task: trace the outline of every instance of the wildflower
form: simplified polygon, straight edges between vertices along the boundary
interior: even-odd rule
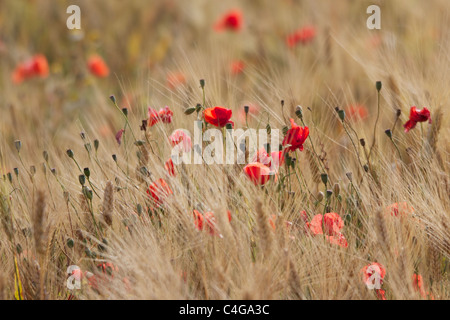
[[[122,129],[118,131],[115,136],[116,140],[119,146],[120,144],[121,146],[122,138],[123,134],[125,130],[123,129]]]
[[[383,279],[385,278],[386,272],[384,266],[376,262],[372,263],[367,265],[362,268],[361,271],[363,275],[363,280],[366,285],[370,289],[375,289],[377,293],[378,298],[382,300],[386,300],[385,295],[385,291],[380,288],[383,283]]]
[[[240,60],[236,60],[231,63],[231,74],[236,75],[242,73],[245,68],[245,66],[244,62]]]
[[[409,120],[404,124],[405,132],[408,132],[416,126],[418,122],[424,122],[429,121],[430,124],[431,122],[430,111],[425,107],[419,111],[414,105],[410,110]]]
[[[294,121],[294,119],[290,119],[291,127],[292,128],[288,130],[286,135],[283,140],[282,144],[283,146],[290,145],[287,147],[287,151],[294,151],[298,149],[303,152],[303,144],[306,140],[309,134],[309,128],[305,126],[304,128],[297,125]]]
[[[306,223],[307,227],[314,235],[318,235],[325,234],[327,241],[332,244],[336,244],[344,247],[348,246],[346,239],[340,231],[344,226],[344,222],[340,216],[336,213],[332,212],[331,213],[327,213],[323,216],[322,214],[318,214],[314,216],[310,223]]]
[[[414,208],[411,206],[406,202],[401,202],[399,203],[394,203],[387,207],[385,211],[386,211],[386,214],[390,214],[393,216],[406,216],[414,213]]]
[[[181,148],[183,152],[188,152],[192,149],[192,144],[190,136],[180,129],[176,129],[169,137],[169,140],[172,147],[176,147],[174,146],[180,145]]]
[[[30,59],[24,62],[19,64],[13,72],[12,79],[15,84],[19,84],[25,80],[35,77],[47,78],[49,72],[49,68],[47,60],[44,55],[39,54],[34,56]]]
[[[169,124],[172,122],[173,112],[167,105],[166,107],[162,108],[158,111],[150,107],[148,107],[148,126],[151,127],[153,126],[160,121],[164,123]]]
[[[173,194],[173,192],[168,185],[165,180],[161,178],[155,182],[150,185],[147,191],[147,193],[153,200],[156,204],[156,205],[160,206],[164,203],[163,202],[169,195]]]
[[[264,148],[262,148],[256,152],[251,161],[252,162],[258,162],[268,167],[273,171],[277,171],[279,167],[283,165],[285,161],[285,159],[284,155],[282,151],[274,151],[269,154],[271,155],[268,154]]]
[[[167,86],[172,89],[174,89],[186,83],[186,79],[184,74],[181,72],[172,72],[167,75]]]
[[[218,19],[214,26],[214,29],[219,32],[226,30],[228,30],[236,32],[241,30],[243,22],[242,12],[238,9],[234,9],[226,13],[221,17]]]
[[[171,177],[172,176],[176,176],[174,164],[172,160],[173,159],[170,159],[165,162],[165,168]]]
[[[208,231],[211,235],[220,235],[220,233],[217,227],[216,220],[216,219],[213,212],[207,212],[203,214],[196,210],[194,210],[194,214],[195,224],[196,228],[200,231],[204,230]],[[231,222],[231,212],[227,209],[227,214],[229,222]]]
[[[434,300],[434,296],[429,292],[426,292],[424,288],[423,279],[423,277],[422,276],[418,274],[414,274],[413,277],[413,286],[415,291],[420,293],[421,296],[426,299],[427,298],[429,297],[432,300]]]
[[[350,120],[362,120],[368,117],[368,111],[367,108],[363,105],[359,104],[355,104],[347,107],[346,112],[347,113]]]
[[[263,185],[269,181],[271,173],[272,174],[273,174],[270,169],[270,168],[261,163],[258,162],[254,162],[249,164],[244,167],[244,172],[251,181],[256,185]]]
[[[109,74],[109,68],[101,57],[97,55],[92,55],[88,60],[88,67],[91,73],[96,76],[99,77],[107,77]]]
[[[159,123],[159,116],[158,112],[154,109],[150,107],[148,107],[148,126],[150,127],[154,126],[158,121]]]
[[[312,26],[306,26],[302,28],[297,30],[291,34],[287,36],[286,41],[286,45],[287,43],[288,47],[292,48],[299,44],[305,45],[311,42],[314,38],[316,34],[316,29]]]
[[[226,124],[230,123],[234,125],[233,121],[230,120],[230,119],[232,115],[232,109],[228,109],[218,106],[214,107],[205,109],[204,113],[204,117],[206,122],[218,127],[223,128]]]
[[[162,122],[168,124],[169,124],[172,122],[173,110],[172,112],[168,106],[166,106],[166,107],[159,110],[158,115]]]

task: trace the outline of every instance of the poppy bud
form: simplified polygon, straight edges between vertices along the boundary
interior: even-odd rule
[[[270,124],[267,124],[266,126],[266,130],[268,134],[271,134],[271,128]]]
[[[82,139],[83,140],[85,140],[85,134],[86,133],[82,132],[81,131],[80,136]]]
[[[397,109],[396,114],[397,117],[401,117],[400,116],[402,112],[401,109]]]
[[[302,108],[301,106],[297,106],[296,109],[295,113],[299,119],[303,119],[303,113]]]
[[[322,182],[326,185],[328,181],[328,175],[326,173],[322,173],[324,174],[321,174],[321,178]]]
[[[340,185],[337,183],[335,183],[333,187],[333,191],[336,196],[339,196],[340,192]]]
[[[123,115],[124,114],[127,118],[128,114],[128,109],[126,108],[122,108]]]
[[[352,182],[352,172],[347,172],[346,175],[350,182]]]
[[[12,183],[12,175],[9,171],[7,174],[7,177],[10,183]]]
[[[137,212],[140,217],[142,214],[143,209],[141,204],[137,204]]]
[[[196,111],[196,107],[189,107],[191,108],[187,108],[184,112],[185,115],[189,115]]]
[[[285,135],[286,135],[289,130],[290,129],[286,126],[284,126],[282,130],[284,136]]]
[[[74,246],[74,240],[72,238],[68,238],[67,241],[67,245],[69,248],[73,248]]]
[[[317,200],[320,202],[323,200],[324,196],[323,192],[321,191],[320,190],[317,196]]]
[[[381,81],[377,81],[376,84],[376,88],[378,92],[381,90],[382,86],[382,82]]]
[[[19,174],[19,169],[17,168],[15,168],[13,169],[16,176],[17,178]]]
[[[84,170],[84,174],[88,179],[90,176],[90,169],[88,168],[84,168],[83,172]]]
[[[281,107],[284,107],[284,100],[281,100]]]
[[[369,168],[367,164],[366,163],[363,167],[366,173],[367,172],[369,171]]]
[[[328,190],[327,189],[326,194],[327,199],[331,197],[333,193],[333,191],[332,190]]]
[[[364,138],[361,138],[360,141],[361,146],[365,147],[366,143]]]
[[[73,158],[74,156],[74,154],[72,150],[70,149],[69,148],[66,152],[69,157],[69,158]]]
[[[116,162],[117,164],[117,157],[114,153],[112,156],[112,157],[115,163]]]
[[[20,151],[22,145],[20,140],[16,140],[15,143],[15,147],[17,151],[17,152],[21,152]]]
[[[81,175],[79,175],[79,181],[82,186],[84,186],[85,182],[86,178],[85,180],[86,176],[83,174]]]
[[[99,147],[99,140],[97,139],[94,140],[94,145],[95,151],[97,151]]]
[[[248,114],[249,112],[249,106],[244,106],[244,110],[245,114]]]
[[[335,107],[335,111],[338,112],[339,112],[340,108],[339,107]]]
[[[339,110],[338,113],[338,115],[342,122],[343,121],[345,120],[345,111],[343,110]]]
[[[385,130],[385,134],[391,139],[392,139],[392,131],[390,129],[386,129],[388,130]]]
[[[203,79],[200,80],[200,85],[202,89],[205,87],[205,80]]]
[[[55,175],[56,175],[57,172],[55,168],[52,168],[51,171],[52,174]]]
[[[116,104],[116,100],[114,95],[112,95],[111,94],[110,99],[114,104]]]
[[[46,162],[48,162],[48,152],[47,151],[43,151],[43,157]]]
[[[226,127],[227,130],[231,130],[233,127],[231,123],[227,123],[225,127]]]

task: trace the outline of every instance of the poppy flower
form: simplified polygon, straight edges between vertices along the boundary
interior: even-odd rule
[[[282,151],[275,151],[271,152],[270,157],[268,154],[265,149],[266,148],[260,148],[253,157],[251,162],[258,162],[272,169],[278,170],[277,169],[284,164],[285,160],[285,159],[284,155]],[[274,167],[273,169],[272,167],[272,163]]]
[[[346,111],[346,115],[347,113],[349,119],[354,120],[362,120],[366,118],[367,118],[368,114],[367,108],[363,105],[359,104],[355,104],[347,107]]]
[[[109,74],[109,68],[101,57],[97,55],[92,55],[88,60],[88,67],[91,73],[96,76],[99,77],[107,77]]]
[[[243,20],[242,13],[239,9],[234,9],[226,13],[218,19],[214,26],[214,29],[219,32],[226,30],[228,30],[236,32],[241,30],[243,24]]]
[[[366,285],[370,288],[372,288],[381,289],[376,287],[379,285],[380,287],[383,283],[383,279],[384,279],[386,274],[386,270],[382,264],[375,262],[372,263],[367,265],[362,268],[361,271],[363,275],[363,280]],[[380,281],[377,284],[376,281]]]
[[[303,45],[305,45],[311,42],[314,38],[316,34],[316,29],[312,26],[306,26],[302,28],[301,28],[290,34],[286,37],[286,43],[288,47],[292,48],[296,46],[300,43]]]
[[[291,118],[290,120],[291,126],[283,140],[282,145],[284,146],[291,145],[285,150],[290,151],[296,151],[294,150],[298,149],[303,152],[303,144],[306,140],[309,134],[309,128],[305,126],[304,128],[297,125],[294,121],[295,120]]]
[[[273,172],[271,172],[270,168],[261,163],[257,162],[254,162],[249,164],[244,167],[244,172],[251,181],[256,185],[263,185],[269,181],[270,177]]]
[[[387,207],[386,209],[386,213],[391,215],[394,216],[406,216],[414,213],[414,208],[411,206],[406,202],[402,202],[398,203],[394,203]]]
[[[432,300],[434,300],[434,296],[429,292],[426,292],[424,288],[423,279],[423,277],[422,276],[418,274],[414,274],[413,277],[413,286],[415,291],[420,293],[421,296],[426,299],[427,298],[429,297]]]
[[[336,213],[332,212],[331,213],[327,213],[323,216],[322,214],[318,214],[313,217],[311,221],[306,223],[307,228],[315,235],[325,234],[327,241],[332,244],[336,244],[344,247],[348,247],[347,241],[344,236],[340,231],[344,226],[344,222],[340,216]]]
[[[172,122],[173,110],[172,112],[168,106],[166,106],[166,107],[159,110],[158,115],[160,119],[163,123],[169,124]]]
[[[204,230],[208,231],[211,235],[220,235],[220,233],[217,227],[216,220],[216,219],[213,212],[207,212],[203,214],[196,210],[194,210],[194,220],[196,228],[200,231]],[[228,209],[227,214],[229,222],[231,222],[231,213]]]
[[[418,122],[424,122],[429,121],[430,124],[431,122],[430,111],[425,107],[419,111],[414,105],[410,110],[409,120],[404,124],[405,132],[408,132],[416,126]]]
[[[165,162],[165,168],[167,172],[168,172],[170,176],[176,176],[176,174],[174,164],[172,160],[173,159],[170,159]]]
[[[165,180],[161,178],[155,182],[150,185],[147,191],[147,194],[152,198],[156,205],[160,206],[162,205],[164,200],[173,193],[173,192],[168,185]]]
[[[212,108],[208,108],[204,110],[204,117],[206,122],[220,128],[224,127],[226,124],[230,123],[234,125],[233,121],[230,120],[232,115],[232,110],[223,107],[217,106]]]
[[[167,75],[167,86],[171,88],[172,89],[174,89],[186,83],[186,79],[184,74],[181,72],[172,72]]]
[[[169,136],[169,140],[172,147],[178,146],[179,144],[183,152],[188,152],[191,150],[192,146],[192,142],[190,137],[184,130],[178,129],[177,129]]]
[[[338,234],[331,236],[326,235],[326,238],[329,243],[340,246],[346,248],[348,247],[348,243],[346,239],[343,234],[339,233]]]
[[[49,68],[47,60],[45,56],[40,54],[34,56],[30,59],[24,62],[19,64],[13,72],[12,79],[15,84],[19,84],[25,80],[35,77],[47,78],[49,72]]]
[[[243,61],[239,60],[232,62],[230,67],[232,76],[233,75],[236,75],[242,73],[245,68],[245,65]]]
[[[159,122],[159,116],[158,112],[154,109],[150,107],[148,107],[148,126],[151,127],[155,125],[155,124]]]
[[[123,134],[125,130],[123,129],[120,130],[116,133],[115,138],[119,146],[120,144],[121,146],[122,138]]]

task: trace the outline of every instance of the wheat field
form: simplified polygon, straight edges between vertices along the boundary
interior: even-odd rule
[[[287,0],[227,1],[189,0],[148,1],[64,0],[58,1],[4,0],[0,2],[0,300],[169,299],[205,300],[214,299],[374,300],[424,299],[445,300],[450,298],[450,217],[449,154],[450,56],[449,5],[448,0],[340,1]],[[174,145],[190,140],[173,134],[182,128],[193,134],[195,120],[205,130],[262,129],[270,136],[280,131],[279,167],[274,170],[263,161],[275,162],[276,145],[266,146],[265,158],[246,149],[245,163],[219,164],[169,163]],[[374,4],[381,9],[381,30],[367,28],[367,7]],[[81,10],[81,29],[68,30],[69,5],[78,5]],[[203,153],[211,142],[202,141]]]

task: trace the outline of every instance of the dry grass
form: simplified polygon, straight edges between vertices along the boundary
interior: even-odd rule
[[[379,262],[387,269],[383,285],[387,299],[427,299],[413,285],[413,274],[423,275],[424,289],[436,299],[450,299],[449,103],[450,36],[448,29],[449,1],[301,1],[216,2],[203,0],[147,2],[137,0],[111,3],[104,1],[6,1],[0,2],[0,174],[0,299],[377,299],[377,294],[365,286],[360,269],[372,262]],[[175,178],[163,168],[172,148],[167,138],[177,127],[192,131],[196,114],[184,115],[184,110],[204,101],[199,79],[205,79],[206,106],[222,106],[232,109],[237,129],[246,125],[238,120],[245,103],[259,104],[259,114],[248,117],[249,127],[280,129],[289,125],[289,117],[302,125],[294,110],[301,104],[304,122],[311,130],[303,152],[293,153],[295,168],[281,167],[276,180],[262,187],[253,185],[243,172],[243,165],[177,165]],[[346,223],[341,230],[349,245],[345,247],[330,243],[324,236],[308,233],[300,211],[305,210],[308,220],[326,212],[337,212]],[[16,86],[10,79],[14,66],[35,53],[43,53],[49,61],[50,75],[45,79],[32,79]],[[215,33],[212,27],[217,17],[230,8],[241,7],[245,23],[241,32]],[[284,42],[287,34],[306,24],[315,24],[318,33],[312,43],[289,50]],[[174,113],[173,122],[139,130],[149,106],[158,109],[168,105]],[[433,124],[421,123],[407,134],[402,131],[412,105],[430,108]],[[111,69],[110,77],[99,79],[88,73],[85,62],[91,53],[101,54]],[[146,193],[150,183],[164,178],[173,192],[159,208]],[[216,236],[196,229],[192,211],[215,212]],[[67,5],[79,4],[82,10],[82,34],[74,34],[65,27]],[[70,291],[66,286],[67,268],[75,264],[96,278],[83,277],[81,290]],[[363,119],[341,121],[334,108],[348,110],[349,104],[364,104],[369,114]],[[374,2],[382,9],[382,30],[366,29],[366,7]],[[108,97],[113,94],[120,108],[127,107],[129,125],[119,147],[114,136],[126,123]],[[406,215],[390,216],[388,206],[405,202],[414,209]],[[167,85],[167,74],[182,71],[186,82],[174,88]],[[242,74],[231,75],[229,64],[238,58],[247,64]],[[380,115],[374,137],[377,102],[376,80],[384,83],[380,93]],[[319,192],[325,193],[338,182],[340,191],[317,202]],[[85,174],[84,168],[90,168],[83,189],[78,176]],[[389,128],[393,131],[393,144],[383,132]],[[327,187],[320,181],[323,173],[329,174]],[[17,275],[24,292],[17,296]],[[20,153],[16,147],[15,140],[21,140]],[[367,161],[372,141],[376,144]],[[144,145],[136,146],[134,140],[142,140]],[[73,159],[65,152],[73,149]],[[227,209],[233,218],[228,222]]]

